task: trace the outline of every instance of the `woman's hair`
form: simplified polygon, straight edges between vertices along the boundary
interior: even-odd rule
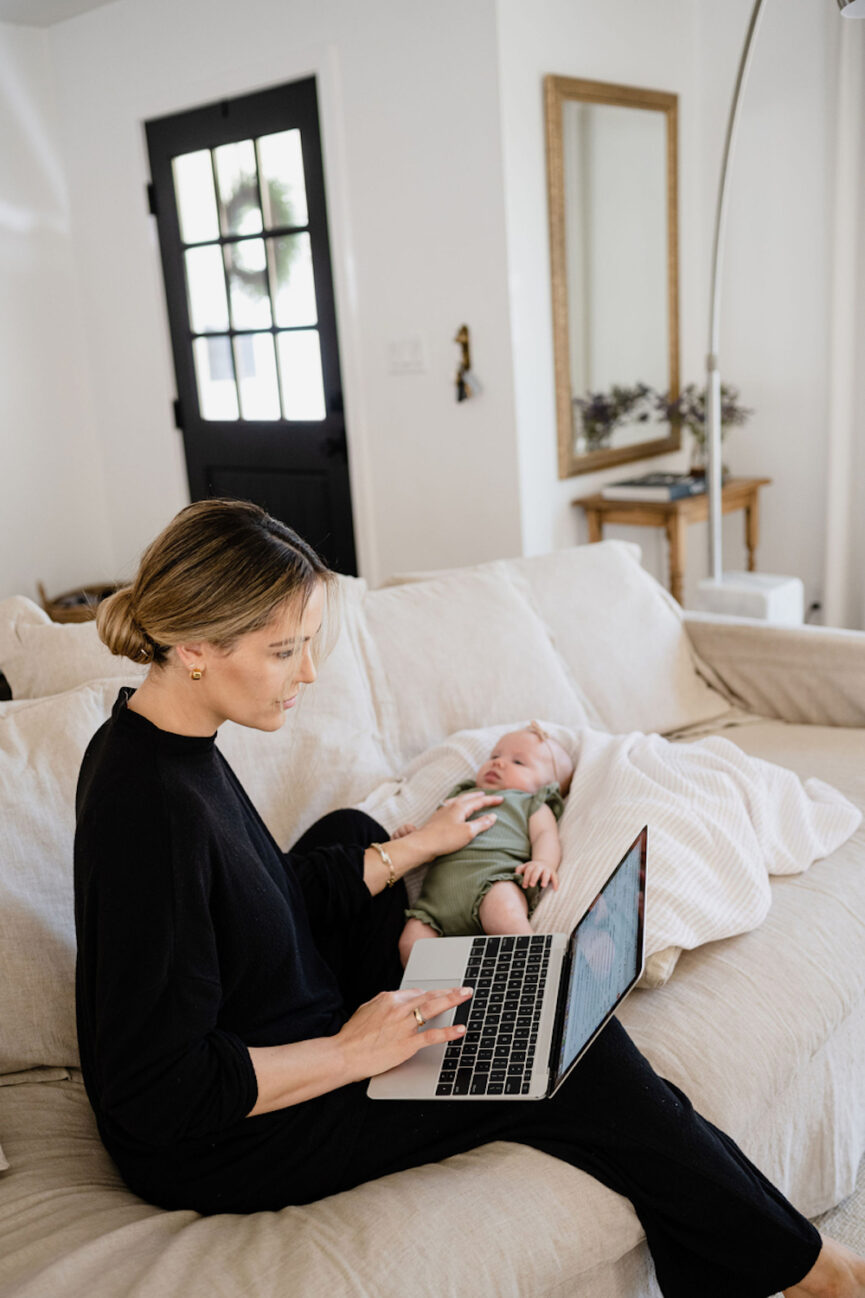
[[[239,637],[267,625],[286,601],[298,599],[298,618],[312,592],[321,581],[329,588],[335,579],[316,552],[291,529],[249,501],[209,498],[183,508],[144,552],[134,581],[100,603],[97,612],[98,634],[111,651],[140,663],[165,664],[170,647],[188,641],[203,640],[229,649]]]

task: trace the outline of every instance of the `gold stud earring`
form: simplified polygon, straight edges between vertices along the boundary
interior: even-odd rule
[[[203,669],[199,667],[194,667],[190,672],[190,680],[197,681],[201,679],[203,674]]]

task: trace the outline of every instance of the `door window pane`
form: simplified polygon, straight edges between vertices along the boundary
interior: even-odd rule
[[[280,416],[280,403],[274,349],[273,336],[269,333],[239,336],[234,339],[234,349],[242,417],[246,420],[278,420]]]
[[[300,130],[295,129],[260,137],[257,142],[262,197],[265,207],[268,228],[278,228],[284,226],[302,226],[308,224],[308,209],[302,155]]]
[[[172,160],[173,174],[182,239],[186,243],[196,243],[219,238],[219,228],[210,149],[196,152],[176,157]]]
[[[251,139],[215,148],[214,155],[218,184],[223,234],[247,235],[259,233],[262,229],[262,217],[259,199],[254,145]]]
[[[237,420],[239,412],[230,339],[224,336],[198,337],[193,342],[194,359],[200,410],[203,420]]]
[[[280,327],[294,327],[316,325],[317,313],[310,235],[306,233],[283,236],[268,240],[273,281],[273,291],[275,324]]]
[[[217,244],[187,250],[184,255],[185,259],[191,328],[194,333],[225,331],[229,328],[228,307],[221,249]]]
[[[260,239],[249,239],[226,245],[225,258],[231,305],[232,324],[235,329],[253,329],[268,328],[272,323],[270,298],[268,288],[264,241]]]
[[[323,420],[326,415],[319,335],[316,330],[304,330],[276,334],[283,402],[283,413],[286,420],[307,421]]]

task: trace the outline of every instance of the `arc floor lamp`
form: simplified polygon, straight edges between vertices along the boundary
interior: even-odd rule
[[[709,335],[707,359],[707,479],[709,514],[709,577],[700,583],[697,600],[699,608],[716,612],[769,617],[776,615],[782,620],[801,620],[802,586],[798,578],[777,577],[748,573],[723,574],[722,543],[721,378],[719,363],[721,288],[720,278],[725,234],[729,170],[743,90],[748,74],[755,36],[765,0],[755,0],[745,38],[731,104],[722,158],[715,217],[712,258]],[[865,0],[836,0],[843,17],[865,19]]]

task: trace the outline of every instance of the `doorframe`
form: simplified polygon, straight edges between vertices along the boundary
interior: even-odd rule
[[[228,68],[187,79],[182,97],[174,91],[149,97],[134,108],[140,124],[139,153],[143,187],[150,177],[144,122],[152,118],[182,112],[219,99],[230,99],[310,76],[316,76],[323,165],[328,211],[328,228],[335,301],[358,575],[373,586],[383,579],[380,546],[373,505],[373,473],[369,419],[365,403],[361,359],[361,321],[354,268],[357,264],[348,181],[348,156],[341,68],[338,49],[333,43],[316,43],[294,49],[276,48],[272,59],[243,70]],[[172,391],[176,390],[167,317],[164,313],[166,382]],[[159,284],[162,274],[158,242],[154,237],[150,242],[154,274]],[[188,484],[184,477],[183,489],[188,499]]]

